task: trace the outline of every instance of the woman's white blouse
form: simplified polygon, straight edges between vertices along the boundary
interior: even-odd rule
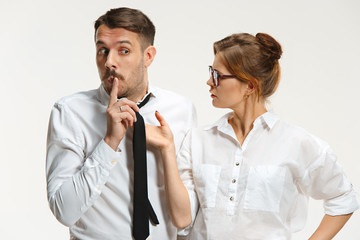
[[[253,127],[241,147],[232,128],[227,122],[232,113],[227,114],[211,126],[201,129],[194,129],[189,131],[178,156],[178,160],[180,175],[189,193],[191,204],[193,221],[192,227],[184,232],[189,232],[190,239],[256,239],[267,240],[274,239],[279,240],[291,238],[291,233],[303,228],[306,221],[308,198],[323,199],[325,213],[329,215],[341,215],[354,212],[359,206],[355,192],[352,185],[343,172],[341,167],[336,161],[336,157],[327,143],[310,134],[303,129],[289,124],[281,120],[271,112],[266,112],[254,121]]]

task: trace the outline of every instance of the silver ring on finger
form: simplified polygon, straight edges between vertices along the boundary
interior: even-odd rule
[[[122,112],[122,106],[120,106],[120,112]]]

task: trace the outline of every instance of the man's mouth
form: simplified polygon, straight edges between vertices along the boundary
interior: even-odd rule
[[[104,79],[111,84],[113,84],[115,78],[119,78],[117,79],[122,80],[125,78],[120,74],[119,74],[113,70],[114,71],[107,71],[105,75]]]
[[[112,84],[113,84],[115,77],[116,76],[112,76],[112,75],[108,77],[108,82]]]

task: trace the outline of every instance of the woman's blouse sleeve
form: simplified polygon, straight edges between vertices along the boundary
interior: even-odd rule
[[[325,145],[319,153],[317,158],[307,167],[303,176],[300,181],[300,185],[305,194],[315,199],[323,199],[325,213],[332,216],[350,214],[359,208],[359,202],[358,204],[356,193],[351,183],[344,173],[342,168],[337,161],[337,157],[336,156],[328,145]]]

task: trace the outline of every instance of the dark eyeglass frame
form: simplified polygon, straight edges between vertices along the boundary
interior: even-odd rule
[[[234,75],[221,75],[217,70],[212,68],[212,66],[209,66],[209,71],[210,75],[213,80],[213,85],[216,87],[220,86],[219,85],[219,81],[226,78],[235,78],[242,82],[246,83],[247,81],[244,80]]]

